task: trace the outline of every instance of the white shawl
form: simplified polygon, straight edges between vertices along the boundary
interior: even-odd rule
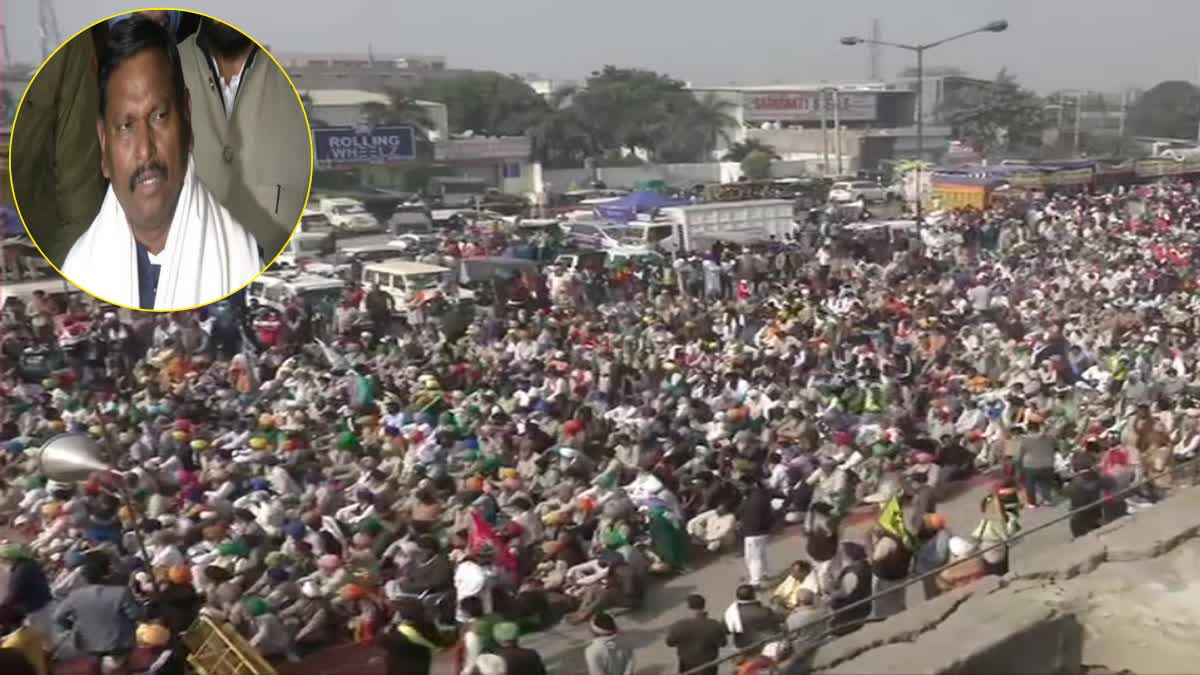
[[[162,263],[154,310],[187,309],[216,301],[244,286],[263,269],[255,240],[214,197],[197,176],[193,159],[189,156],[183,188],[175,210],[165,247],[159,255]],[[71,248],[61,269],[64,276],[81,288],[103,300],[128,307],[139,307],[136,243],[123,211],[110,184],[99,212],[90,226]]]

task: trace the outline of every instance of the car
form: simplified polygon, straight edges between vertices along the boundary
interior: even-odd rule
[[[422,254],[427,254],[435,252],[440,248],[442,241],[437,235],[429,234],[420,234],[410,233],[408,234],[402,234],[396,238],[388,242],[388,246],[396,248],[404,252],[405,255]]]
[[[293,235],[287,246],[272,263],[272,269],[286,270],[301,267],[321,257],[333,254],[337,248],[332,232],[314,232],[302,231]]]
[[[434,229],[434,223],[429,211],[424,205],[403,205],[396,208],[388,220],[387,229],[392,235],[417,234],[425,234],[432,233]]]
[[[328,217],[318,209],[306,207],[303,212],[300,223],[299,229],[299,233],[315,233],[320,234],[336,232],[336,229]]]
[[[829,201],[839,203],[862,201],[866,203],[891,201],[897,196],[892,190],[872,181],[843,181],[832,184],[829,193]]]
[[[318,204],[319,211],[327,217],[334,227],[343,232],[357,234],[373,233],[383,231],[383,227],[375,216],[368,212],[362,202],[356,199],[339,197],[324,197],[319,199]]]
[[[248,297],[251,307],[268,307],[276,311],[283,311],[293,298],[298,298],[311,310],[321,305],[340,301],[346,285],[344,281],[301,273],[290,273],[263,274],[249,285]]]

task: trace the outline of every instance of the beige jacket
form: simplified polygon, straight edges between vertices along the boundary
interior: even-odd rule
[[[300,217],[305,204],[312,171],[310,136],[300,100],[283,72],[264,51],[256,49],[243,70],[231,116],[226,114],[216,69],[196,33],[178,44],[183,72],[190,95],[195,161],[200,177],[214,195],[258,241],[262,249],[264,261],[271,261],[286,244]]]
[[[97,56],[92,34],[88,31],[69,41],[47,61],[29,86],[11,133],[12,183],[20,214],[37,244],[53,263],[61,266],[70,248],[89,226],[99,210],[107,186],[100,167],[100,150],[96,128],[98,112]]]

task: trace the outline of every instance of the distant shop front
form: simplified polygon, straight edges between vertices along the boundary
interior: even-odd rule
[[[532,145],[528,136],[500,136],[490,137],[452,138],[434,145],[434,159],[459,175],[480,180],[502,192],[513,194],[525,194],[533,191],[534,183],[531,163]]]

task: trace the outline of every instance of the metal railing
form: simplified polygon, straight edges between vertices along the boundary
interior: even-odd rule
[[[978,549],[965,558],[946,563],[929,571],[908,578],[904,581],[881,592],[877,592],[794,628],[789,628],[710,662],[682,671],[679,675],[697,675],[709,669],[737,659],[757,655],[765,645],[786,640],[792,649],[789,659],[804,658],[819,647],[841,636],[832,634],[833,628],[822,630],[818,637],[807,639],[797,645],[790,642],[792,638],[800,634],[812,632],[823,625],[830,625],[833,618],[853,610],[871,606],[876,600],[906,590],[910,587],[965,561],[978,558],[989,552],[1009,548],[1007,555],[1011,556],[1012,547],[1032,534],[1048,529],[1076,515],[1101,507],[1115,498],[1123,498],[1148,486],[1161,478],[1172,475],[1185,468],[1192,469],[1191,477],[1194,485],[1200,473],[1200,457],[1195,457],[1167,467],[1086,505],[1069,511],[1042,524],[1016,533],[1002,542]],[[883,620],[870,618],[848,623],[862,625]],[[1129,513],[1122,517],[1130,517],[1135,514]],[[847,624],[841,624],[838,628],[843,629]]]
[[[184,634],[184,641],[189,653],[187,659],[190,670],[197,675],[277,675],[277,671],[236,631],[223,622],[201,615]]]

